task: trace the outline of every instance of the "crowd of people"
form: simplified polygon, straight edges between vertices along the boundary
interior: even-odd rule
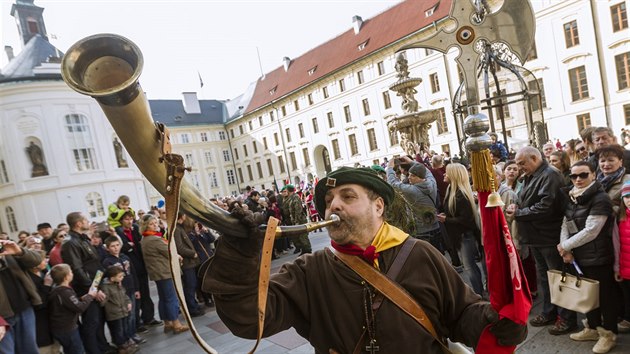
[[[586,128],[577,139],[547,144],[540,150],[529,146],[509,152],[494,134],[491,148],[498,191],[504,204],[503,210],[522,262],[532,296],[542,298],[543,310],[530,321],[531,326],[548,326],[551,335],[569,334],[575,341],[596,341],[593,352],[605,353],[614,347],[618,332],[630,332],[630,169],[630,151],[623,147],[609,128]],[[20,232],[16,241],[1,236],[0,293],[9,300],[0,307],[0,351],[8,353],[58,353],[61,345],[64,353],[134,353],[145,340],[141,336],[149,327],[163,326],[165,333],[181,333],[190,329],[178,320],[180,307],[167,261],[166,212],[154,206],[147,212],[131,209],[129,197],[122,196],[109,206],[107,223],[91,224],[82,212],[72,212],[54,230],[49,223],[38,224],[36,233]],[[415,238],[426,241],[447,258],[455,271],[465,275],[477,296],[487,298],[486,276],[478,201],[470,181],[469,165],[465,159],[423,151],[415,156],[395,157],[370,169],[394,190],[386,220],[406,220],[396,225]],[[237,208],[279,219],[283,225],[297,225],[322,218],[314,185],[287,186],[261,191],[248,187],[242,195],[210,199],[214,204],[230,213]],[[213,255],[220,234],[179,213],[174,235],[180,258],[186,304],[193,317],[203,315],[206,307],[214,307],[213,294],[201,291],[196,269]],[[578,267],[585,276],[600,281],[600,307],[586,314],[585,327],[578,332],[577,313],[552,305],[546,271],[567,269],[574,273]],[[303,255],[312,253],[308,234],[276,238],[273,257],[277,258],[290,252]],[[149,289],[149,281],[154,281],[157,289],[159,321],[155,316],[155,307]],[[109,330],[109,342],[105,335],[105,324]]]

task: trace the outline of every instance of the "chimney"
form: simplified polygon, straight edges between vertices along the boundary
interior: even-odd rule
[[[14,58],[14,52],[12,46],[6,45],[4,48],[9,62]]]
[[[199,101],[197,97],[197,93],[195,92],[184,92],[182,93],[183,97],[183,101],[184,109],[187,114],[200,114],[201,112]]]
[[[361,16],[356,15],[352,17],[353,27],[355,35],[359,33],[362,25],[363,23]]]
[[[290,58],[285,56],[283,59],[282,59],[285,72],[287,72],[289,68],[291,61],[291,59]]]

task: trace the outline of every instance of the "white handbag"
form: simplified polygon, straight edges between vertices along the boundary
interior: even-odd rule
[[[547,271],[549,287],[550,291],[551,303],[566,309],[582,313],[587,313],[599,307],[599,281],[583,277],[583,274],[575,262],[573,262],[578,274],[579,275],[575,276],[567,273],[567,265],[565,264],[562,271],[558,270],[551,270]]]

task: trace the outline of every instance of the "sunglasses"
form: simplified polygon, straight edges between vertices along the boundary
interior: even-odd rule
[[[571,180],[576,180],[579,176],[579,178],[584,179],[588,178],[590,174],[590,172],[582,172],[584,173],[574,174],[570,174],[569,176]]]
[[[586,150],[586,147],[582,147],[576,150],[579,152],[581,152]]]

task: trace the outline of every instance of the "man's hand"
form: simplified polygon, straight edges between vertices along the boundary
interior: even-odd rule
[[[99,290],[98,290],[94,296],[95,300],[99,302],[103,302],[106,298],[106,294],[103,292]]]
[[[137,290],[134,294],[135,299],[141,299],[141,293],[138,291]]]
[[[507,318],[503,318],[499,320],[499,316],[497,312],[490,307],[486,313],[486,320],[491,323],[490,331],[495,337],[499,345],[504,346],[515,346],[523,342],[527,337],[528,329],[526,324],[518,324]]]
[[[0,240],[0,245],[2,245],[2,250],[0,253],[0,255],[14,255],[19,256],[23,255],[23,251],[21,247],[19,246],[14,242],[10,240]]]
[[[8,327],[4,326],[0,326],[0,340],[1,342],[3,338],[6,333],[6,328]]]
[[[221,237],[226,242],[241,253],[244,256],[251,257],[259,255],[261,250],[264,231],[259,230],[259,226],[263,221],[262,215],[259,213],[254,213],[249,210],[245,210],[236,206],[230,215],[230,216],[239,220],[247,229],[247,234],[242,237],[225,236]]]
[[[395,166],[395,159],[392,159],[388,161],[388,165],[387,166],[391,168],[394,168]]]

